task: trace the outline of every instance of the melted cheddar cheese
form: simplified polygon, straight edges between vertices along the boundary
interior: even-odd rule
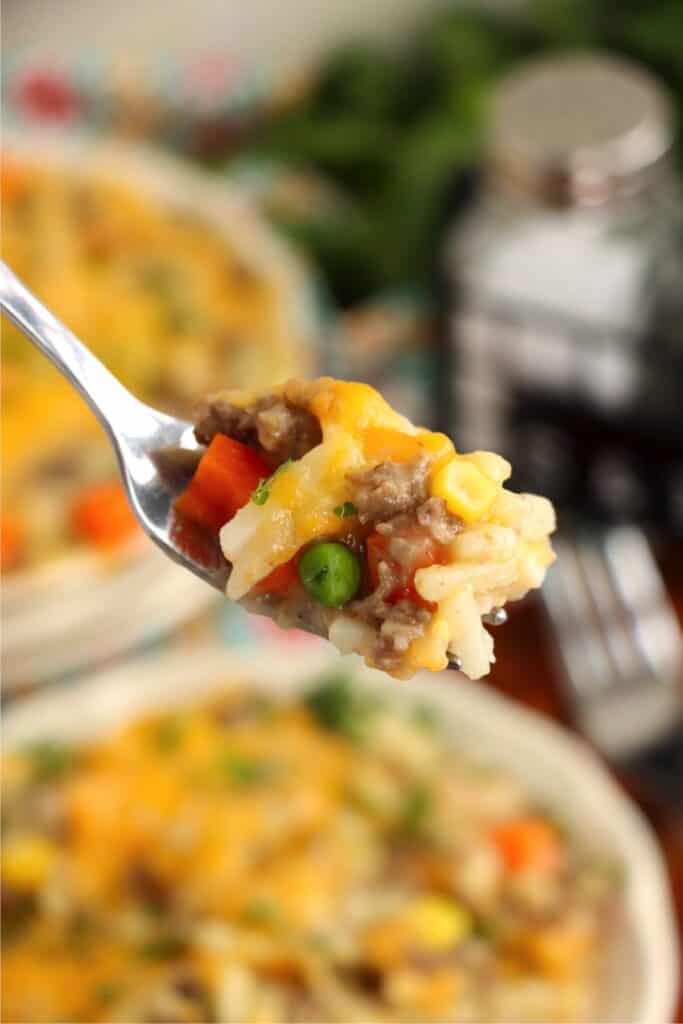
[[[506,1021],[589,1019],[605,924],[616,893],[605,868],[548,815],[520,782],[489,767],[484,772],[462,759],[424,707],[400,709],[366,696],[362,686],[338,675],[309,683],[302,699],[275,702],[253,689],[227,689],[215,701],[136,721],[80,750],[47,740],[5,755],[3,762],[3,881],[2,1019],[9,1022],[226,1021],[272,1023],[289,1021],[388,1022],[468,1019]]]

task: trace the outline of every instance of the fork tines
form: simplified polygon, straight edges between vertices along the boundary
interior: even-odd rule
[[[579,724],[590,740],[607,756],[621,761],[651,746],[674,729],[682,716],[679,683],[682,650],[680,629],[644,532],[634,527],[615,527],[577,539],[557,538],[557,561],[548,575],[542,593],[554,630],[569,692]]]

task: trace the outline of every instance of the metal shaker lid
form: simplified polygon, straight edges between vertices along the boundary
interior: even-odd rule
[[[673,111],[666,92],[649,74],[628,61],[597,52],[551,56],[529,63],[502,79],[493,99],[488,136],[488,162],[494,186],[551,206],[595,205],[616,197],[631,195],[659,178],[674,140]]]

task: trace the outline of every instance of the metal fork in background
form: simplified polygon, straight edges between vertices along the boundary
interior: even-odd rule
[[[579,539],[557,538],[557,560],[547,577],[542,593],[555,635],[571,703],[579,728],[606,758],[631,771],[634,777],[683,809],[683,698],[680,683],[683,647],[679,625],[645,535],[636,527],[615,527]]]

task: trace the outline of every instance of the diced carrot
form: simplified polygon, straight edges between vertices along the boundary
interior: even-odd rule
[[[286,595],[298,579],[298,573],[295,559],[293,559],[276,567],[272,572],[257,583],[251,590],[252,595],[270,593],[268,594]]]
[[[421,607],[431,610],[435,610],[435,605],[431,602],[425,601],[418,593],[415,586],[415,573],[417,569],[427,567],[441,561],[441,553],[438,545],[435,541],[432,545],[425,545],[424,554],[413,562],[404,582],[396,585],[386,599],[389,604],[395,604],[402,600],[409,600]],[[381,561],[389,562],[390,566],[398,573],[399,567],[398,563],[390,561],[387,555],[387,538],[376,533],[370,535],[366,541],[366,550],[369,574],[373,589],[379,584],[379,565]]]
[[[253,449],[222,434],[216,434],[207,448],[187,489],[176,502],[175,507],[179,514],[199,523],[211,531],[217,531],[245,505],[260,482],[271,475],[271,469],[263,457]]]
[[[76,499],[71,510],[71,522],[74,532],[82,539],[102,548],[110,548],[126,540],[138,530],[138,523],[128,501],[123,485],[118,480],[95,486],[81,493]]]
[[[0,568],[4,571],[8,571],[15,567],[20,560],[23,540],[22,530],[17,520],[8,514],[3,514],[0,524],[1,559]]]
[[[190,521],[216,533],[227,520],[228,514],[210,500],[202,491],[200,485],[194,483],[194,478],[185,492],[175,501],[175,510],[180,519]]]
[[[525,816],[503,823],[492,830],[491,838],[508,869],[512,872],[527,870],[549,872],[555,869],[560,861],[560,847],[558,833],[547,821],[535,816]]]
[[[215,570],[224,570],[225,562],[220,546],[218,533],[209,531],[198,522],[185,516],[175,516],[170,525],[171,534],[174,545],[191,559],[205,567],[208,571]]]

